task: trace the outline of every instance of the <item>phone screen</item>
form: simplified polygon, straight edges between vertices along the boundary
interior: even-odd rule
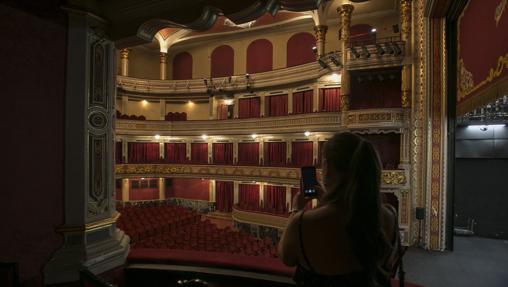
[[[316,196],[316,192],[315,187],[318,184],[316,174],[316,168],[313,166],[307,166],[301,168],[301,186],[305,197],[312,197]]]

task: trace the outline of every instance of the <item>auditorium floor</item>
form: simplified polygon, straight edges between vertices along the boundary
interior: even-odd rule
[[[453,252],[434,252],[417,249],[409,249],[404,258],[404,265],[407,273],[406,277],[407,281],[423,285],[426,287],[477,287],[481,286],[496,287],[504,287],[508,286],[508,241],[473,237],[455,237],[455,248]]]

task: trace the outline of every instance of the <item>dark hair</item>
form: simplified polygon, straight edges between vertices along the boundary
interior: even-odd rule
[[[381,218],[381,200],[380,195],[381,173],[381,166],[378,154],[372,144],[359,136],[352,133],[345,132],[334,135],[325,145],[324,153],[329,173],[331,168],[339,174],[338,185],[323,195],[322,204],[333,204],[343,208],[346,214],[346,228],[350,237],[353,251],[363,268],[365,273],[371,278],[371,286],[379,285],[376,281],[378,266],[384,255],[387,247],[387,243],[382,229]]]

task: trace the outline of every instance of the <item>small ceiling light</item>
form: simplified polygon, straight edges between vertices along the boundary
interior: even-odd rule
[[[160,135],[158,134],[157,134],[153,137],[157,140],[161,139],[160,138]]]
[[[253,139],[254,139],[258,136],[256,134],[252,134],[251,137]]]
[[[371,31],[373,33],[377,32],[377,29],[376,28],[372,28]]]
[[[205,134],[204,134],[200,137],[205,140],[209,137]]]
[[[141,180],[144,180],[146,178],[142,177]]]
[[[312,52],[315,54],[313,55],[317,55],[317,47],[315,46],[312,47]]]
[[[305,131],[304,134],[306,137],[310,136],[311,133],[309,131]]]
[[[190,105],[194,104],[194,102],[190,100],[188,102],[189,106]]]
[[[231,99],[226,99],[225,101],[224,99],[224,104],[227,105],[233,105],[233,100]]]
[[[147,100],[143,100],[141,101],[142,105],[146,106],[148,103],[148,101]]]

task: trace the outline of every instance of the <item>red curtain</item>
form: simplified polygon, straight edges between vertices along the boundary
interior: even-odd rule
[[[239,112],[239,118],[256,118],[260,116],[260,98],[258,97],[254,97],[252,98],[248,98],[240,99],[239,102],[239,108],[238,106]]]
[[[191,143],[191,163],[196,164],[207,164],[208,162],[208,143]]]
[[[284,142],[267,142],[264,146],[264,165],[271,166],[285,166],[286,164],[286,143]]]
[[[373,27],[367,24],[355,24],[357,25],[352,25],[350,28],[350,42],[352,46],[356,46],[373,45],[376,43],[376,32],[372,32]]]
[[[158,179],[145,179],[141,180],[130,180],[129,196],[129,200],[155,200],[159,198],[159,194]]]
[[[247,49],[247,68],[246,66],[247,73],[256,73],[268,71],[272,71],[273,48],[272,44],[269,40],[263,39],[259,39],[250,43]]]
[[[219,77],[223,77],[232,76],[234,72],[234,52],[233,48],[227,45],[223,45],[214,49],[211,55],[211,78]]]
[[[259,192],[259,185],[244,184],[240,184],[239,187],[239,204],[240,208],[245,209],[255,210],[259,210],[259,199],[260,201]]]
[[[184,143],[165,143],[165,161],[169,163],[185,163],[186,161],[186,144]]]
[[[313,143],[309,141],[310,142],[293,142],[292,145],[292,159],[291,161],[292,165],[300,167],[303,166],[310,166],[314,165],[313,160]]]
[[[118,164],[123,163],[122,150],[122,146],[123,146],[121,141],[115,143],[115,162]]]
[[[217,119],[221,120],[228,119],[228,105],[223,104],[219,104],[217,107]]]
[[[369,73],[361,72],[356,72],[351,74],[351,88],[350,105],[351,109],[387,108],[401,108],[401,71],[400,67],[395,69],[379,69]]]
[[[172,68],[173,66],[173,80],[181,80],[192,79],[192,70],[193,60],[192,55],[187,52],[179,52],[173,59]]]
[[[115,182],[115,199],[119,201],[121,201],[123,199],[122,194],[122,179],[116,179]]]
[[[256,143],[238,143],[238,165],[259,165],[259,143],[255,142]]]
[[[340,109],[340,89],[338,88],[330,88],[326,89],[320,89],[320,95],[319,99],[320,105],[320,111],[332,112],[341,110]]]
[[[231,212],[232,210],[233,201],[234,193],[234,186],[233,182],[217,181],[216,182],[216,210],[223,212]]]
[[[166,198],[181,198],[197,200],[209,200],[209,187],[210,181],[203,179],[177,178],[166,178]]]
[[[305,91],[294,93],[293,94],[293,114],[295,114],[312,113],[313,109],[313,90],[307,90],[309,91]]]
[[[316,61],[316,57],[311,49],[316,45],[316,41],[315,37],[311,34],[306,32],[302,32],[294,35],[290,37],[287,43],[287,67],[290,67],[312,62]]]
[[[283,116],[288,115],[288,96],[286,95],[279,95],[275,96],[270,96],[265,98],[265,116]]]
[[[213,143],[213,163],[216,164],[229,165],[233,164],[233,144],[231,143]]]
[[[264,210],[271,213],[287,213],[286,204],[286,188],[282,186],[275,186],[268,185],[265,186],[264,199]]]
[[[159,143],[134,143],[130,142],[128,145],[128,157],[129,163],[147,163],[156,162],[160,160],[159,151]]]
[[[318,144],[318,151],[317,166],[320,167],[322,166],[323,154],[325,153],[323,153],[326,141],[319,141]]]
[[[400,134],[392,133],[386,134],[366,134],[361,136],[372,143],[378,152],[384,169],[397,169],[400,161]]]

